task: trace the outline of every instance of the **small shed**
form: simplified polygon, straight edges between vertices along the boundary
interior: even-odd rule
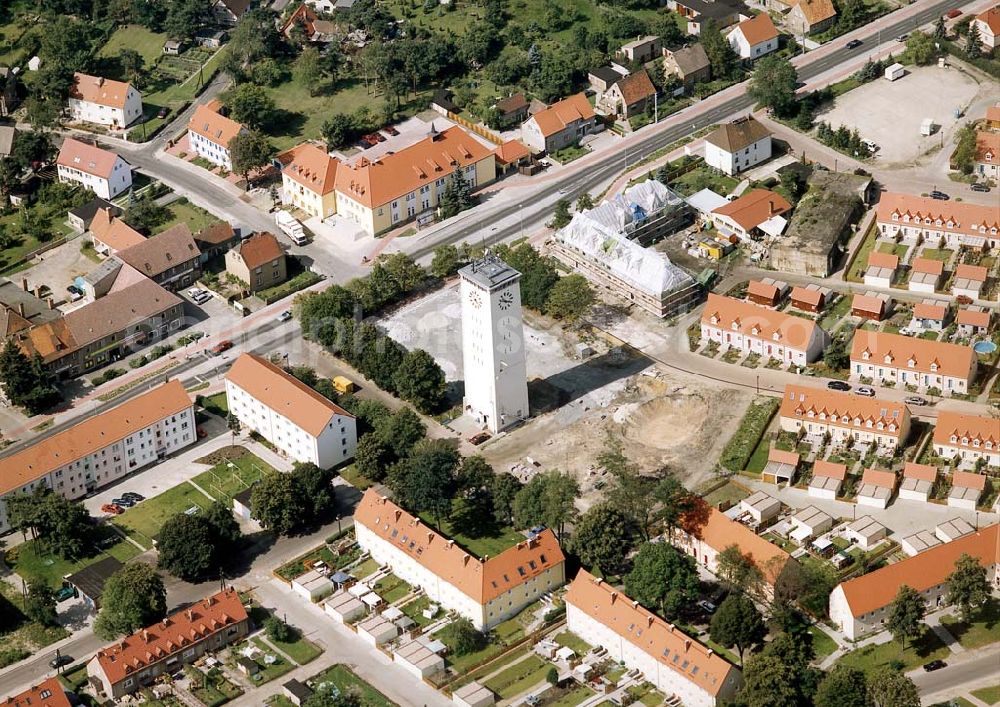
[[[781,506],[780,501],[761,491],[758,491],[747,498],[741,500],[737,510],[740,515],[745,514],[753,520],[755,525],[763,525],[777,516]]]
[[[368,644],[374,647],[380,646],[396,638],[399,634],[399,630],[397,626],[380,615],[372,615],[357,624],[358,635],[364,639]]]
[[[810,285],[809,287],[796,286],[792,288],[790,298],[792,306],[800,311],[817,313],[822,310],[826,302],[828,290]]]
[[[768,455],[768,460],[761,474],[761,480],[766,483],[772,483],[778,485],[784,483],[789,484],[793,483],[801,455],[795,452],[770,448]]]
[[[444,671],[445,665],[444,658],[430,650],[420,643],[414,640],[403,645],[394,652],[393,661],[401,666],[420,680],[431,675]]]
[[[495,704],[496,700],[495,694],[479,682],[473,681],[455,690],[452,694],[453,702],[460,707],[490,707]]]
[[[839,493],[847,472],[846,465],[818,459],[814,464],[812,477],[809,483],[808,495],[813,497],[834,500]]]
[[[974,300],[979,298],[988,276],[988,269],[982,266],[966,264],[959,264],[955,269],[952,284],[952,293],[956,296],[964,296]]]
[[[311,570],[294,579],[291,584],[292,588],[296,593],[312,602],[317,602],[333,593],[336,587],[332,581],[326,576],[315,570]]]
[[[863,283],[868,286],[887,288],[891,287],[892,281],[900,262],[899,258],[896,254],[878,251],[874,251],[869,254]]]
[[[239,656],[236,660],[236,664],[239,671],[248,676],[251,677],[258,674],[261,670],[260,666],[257,662],[246,656]]]
[[[944,263],[939,260],[923,257],[916,257],[911,264],[908,288],[911,291],[933,294],[938,288],[944,272]]]
[[[975,510],[980,498],[985,490],[986,478],[984,474],[966,472],[955,470],[952,476],[952,486],[948,498],[948,506],[970,510]]]
[[[852,315],[861,319],[878,322],[885,318],[886,312],[886,300],[882,297],[864,294],[854,294],[852,301]]]
[[[87,606],[96,612],[100,609],[100,600],[106,581],[115,573],[122,568],[123,564],[114,557],[109,556],[97,562],[82,569],[66,578],[66,581],[82,595]]]
[[[285,694],[292,703],[299,707],[312,696],[313,690],[301,682],[295,679],[289,679],[282,687]]]
[[[836,547],[828,537],[819,537],[811,543],[812,548],[820,555],[826,557],[832,556],[836,550]]]
[[[896,62],[887,67],[886,68],[884,74],[885,79],[892,81],[902,78],[905,74],[905,68],[901,63]]]
[[[949,309],[946,305],[935,302],[922,302],[915,304],[913,311],[913,317],[911,321],[910,328],[918,331],[930,331],[939,332],[944,329],[948,316]]]
[[[811,538],[817,537],[828,530],[833,526],[833,518],[822,510],[810,505],[798,511],[792,518],[792,522],[795,527],[790,534],[791,538],[800,544]]]
[[[781,294],[779,288],[773,283],[755,280],[750,280],[748,284],[747,295],[747,300],[756,304],[764,306],[773,307],[777,305],[780,300]]]
[[[888,506],[896,486],[896,476],[892,471],[869,468],[864,471],[857,495],[857,503],[861,505],[884,509]]]
[[[899,488],[899,498],[903,499],[927,502],[937,476],[937,468],[930,465],[919,464],[912,462],[907,462],[904,468],[902,482]]]
[[[238,493],[233,496],[233,512],[238,520],[248,523],[255,523],[251,513],[251,500],[253,489],[254,488],[250,487]]]
[[[863,516],[858,518],[850,524],[844,529],[843,534],[845,538],[855,543],[862,549],[867,551],[871,549],[887,536],[888,532],[886,527],[871,517],[869,516]]]
[[[341,623],[347,623],[366,615],[366,607],[358,598],[345,591],[341,590],[330,597],[324,604],[324,612],[332,618]]]
[[[179,40],[171,39],[165,41],[162,50],[163,54],[174,56],[179,55],[183,48],[183,42]]]
[[[975,532],[975,528],[963,518],[956,517],[941,523],[935,528],[935,534],[943,543],[947,543]]]
[[[912,557],[924,551],[942,543],[934,534],[926,530],[922,530],[905,537],[900,541],[900,547],[906,554]]]

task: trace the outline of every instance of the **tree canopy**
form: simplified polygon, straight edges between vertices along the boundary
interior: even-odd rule
[[[699,581],[696,565],[693,558],[682,553],[668,543],[644,543],[639,549],[632,561],[632,568],[625,578],[625,588],[628,595],[648,608],[658,612],[669,618],[677,616],[681,609],[695,602],[699,595]]]
[[[774,54],[768,54],[757,63],[748,87],[748,93],[759,106],[769,108],[780,116],[790,116],[796,103],[797,72],[788,59]]]
[[[904,584],[900,588],[889,608],[889,615],[885,626],[892,634],[895,640],[899,641],[905,647],[907,641],[917,637],[922,633],[923,627],[922,622],[926,613],[926,605],[921,595],[913,588]]]
[[[986,569],[979,561],[964,552],[955,562],[955,568],[948,578],[947,583],[948,590],[947,601],[958,608],[964,621],[969,622],[986,604],[990,596],[990,587]]]
[[[571,548],[580,559],[584,566],[597,569],[602,575],[619,574],[624,568],[626,556],[630,548],[633,532],[631,523],[618,509],[609,503],[605,502],[593,506],[584,513],[575,525]]]
[[[104,640],[112,640],[118,636],[130,634],[163,618],[166,613],[166,592],[162,579],[151,565],[139,562],[133,562],[125,565],[108,579],[103,589],[101,597],[101,608],[94,626],[95,633]]]
[[[6,396],[11,403],[24,409],[32,415],[42,412],[61,400],[61,396],[55,386],[53,377],[46,371],[40,356],[28,357],[12,339],[8,339],[0,353],[0,383]]]
[[[525,529],[542,524],[552,529],[562,538],[566,523],[575,519],[576,513],[574,502],[579,495],[579,486],[575,479],[556,470],[535,475],[517,494],[514,500],[514,519],[517,526]]]
[[[762,642],[767,632],[761,615],[751,599],[740,593],[731,593],[719,606],[710,623],[710,633],[712,640],[724,646],[736,648],[742,665],[746,650]]]

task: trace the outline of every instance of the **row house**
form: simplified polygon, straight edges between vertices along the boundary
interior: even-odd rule
[[[936,200],[931,198],[895,193],[884,193],[881,197],[876,210],[876,219],[880,235],[894,239],[899,233],[902,237],[915,239],[922,236],[925,242],[936,245],[943,237],[948,247],[957,248],[963,245],[972,248],[996,248],[1000,240],[1000,206],[983,205],[966,202]]]
[[[72,121],[92,123],[115,129],[123,128],[135,122],[142,116],[143,110],[142,98],[138,90],[129,83],[111,80],[75,72],[73,85],[70,90],[68,101],[68,112]]]
[[[57,174],[60,182],[74,182],[92,191],[100,198],[110,200],[129,190],[132,185],[132,166],[118,154],[72,138],[67,138],[61,146],[57,160]]]
[[[585,136],[594,131],[597,124],[596,115],[584,92],[563,99],[536,113],[526,120],[521,127],[521,138],[523,143],[535,153],[554,152],[577,143]]]
[[[194,443],[196,439],[193,403],[179,381],[172,380],[111,409],[77,423],[0,460],[4,472],[0,486],[0,534],[11,530],[3,499],[16,494],[34,493],[38,488],[47,488],[69,499],[81,498],[130,474],[156,463],[166,456]]]
[[[478,559],[449,539],[442,536],[373,489],[367,489],[355,511],[354,520],[358,543],[378,564],[390,566],[393,573],[405,581],[422,589],[431,601],[470,620],[477,629],[487,630],[515,615],[524,608],[565,583],[565,559],[554,533],[548,528],[494,556]]]
[[[234,363],[226,375],[226,392],[229,411],[246,427],[256,432],[294,461],[314,464],[328,470],[354,457],[357,441],[356,418],[348,412],[271,362],[255,354],[243,353]]]
[[[852,380],[869,379],[880,385],[893,384],[901,387],[908,386],[921,391],[936,389],[943,395],[967,394],[975,377],[977,366],[976,354],[970,347],[913,337],[858,329],[852,343],[850,376]]]
[[[779,413],[781,430],[817,437],[829,436],[832,444],[843,444],[849,439],[861,444],[874,444],[878,449],[891,454],[906,442],[911,422],[910,411],[904,403],[877,399],[849,393],[790,384],[786,386]]]
[[[588,644],[605,648],[610,659],[640,673],[662,693],[674,696],[690,707],[712,707],[729,703],[742,684],[741,672],[719,654],[645,608],[603,580],[581,569],[568,588],[565,598],[567,628]]]
[[[957,457],[962,461],[975,462],[983,458],[988,466],[1000,467],[1000,419],[992,417],[967,415],[949,411],[941,411],[938,416],[933,437],[934,451],[938,456],[949,459]]]
[[[187,223],[182,222],[164,231],[117,252],[115,258],[130,266],[143,275],[167,290],[176,291],[196,281],[201,275],[201,254]]]
[[[925,601],[929,611],[947,604],[948,577],[954,570],[956,561],[964,554],[969,555],[986,568],[987,578],[994,591],[1000,588],[999,568],[1000,560],[1000,525],[992,525],[949,542],[928,549],[916,555],[840,584],[833,591],[829,600],[829,616],[850,641],[857,640],[869,634],[884,630],[891,611],[891,605],[901,587],[905,585],[915,589]]]
[[[746,354],[756,353],[766,359],[774,359],[786,364],[804,365],[818,358],[827,343],[828,335],[814,321],[786,314],[748,302],[710,293],[701,318],[701,338],[716,342],[724,348],[734,348]]]
[[[71,707],[72,704],[68,695],[61,682],[59,677],[53,676],[16,695],[9,695],[0,702],[0,706],[5,707]]]

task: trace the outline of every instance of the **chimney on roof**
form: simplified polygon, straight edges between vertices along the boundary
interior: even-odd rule
[[[190,608],[186,610],[185,614],[187,617],[189,621],[193,621],[194,617],[193,616],[193,612]]]
[[[715,649],[709,648],[707,650],[707,654],[710,658],[714,653],[714,650]]]
[[[427,539],[428,543],[432,542],[432,541],[434,537],[434,533],[428,530],[427,535]]]
[[[603,578],[597,577],[598,578],[594,578],[594,580],[595,584],[599,585],[603,583]]]
[[[647,623],[648,627],[652,626],[654,622],[654,617],[652,616],[648,616],[647,619]]]
[[[777,207],[774,201],[773,200],[769,200],[769,214],[770,216],[774,216],[778,211]]]
[[[24,292],[28,292],[29,290],[28,278],[24,277],[22,279],[22,288]]]
[[[149,638],[149,634],[148,630],[144,628],[142,631],[142,637],[144,641],[144,642],[148,643],[150,639]]]
[[[21,317],[25,317],[25,306],[23,302],[19,302],[18,305],[18,313]]]
[[[41,299],[42,286],[40,285],[39,285],[34,288],[34,296],[39,299]]]
[[[685,639],[684,643],[685,647],[685,652],[686,652],[690,649],[691,645],[691,640],[689,639]]]
[[[467,566],[471,557],[467,554],[466,553],[463,557],[463,566]]]
[[[453,546],[455,541],[453,539],[449,539],[446,544],[449,548]]]
[[[396,509],[394,513],[395,521],[399,520],[401,516],[401,511],[400,509]]]
[[[612,591],[610,597],[611,603],[614,604],[618,596],[618,592],[614,591]]]
[[[633,608],[638,609],[639,605],[639,603],[637,600],[633,600],[632,604],[633,606]]]

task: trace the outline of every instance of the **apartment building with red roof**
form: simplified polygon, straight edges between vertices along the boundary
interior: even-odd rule
[[[105,697],[117,700],[150,684],[160,675],[176,670],[180,665],[191,663],[208,653],[220,650],[230,644],[245,638],[250,631],[250,620],[237,590],[229,588],[206,598],[102,649],[87,664],[87,675],[99,684]]]
[[[588,644],[605,648],[611,660],[624,664],[627,669],[638,671],[662,693],[675,696],[688,707],[713,707],[730,701],[742,684],[742,673],[719,654],[645,608],[604,581],[581,569],[565,594],[567,628]]]
[[[72,138],[66,138],[61,146],[57,159],[57,174],[60,182],[75,182],[94,192],[98,197],[108,200],[115,198],[132,187],[132,166],[118,154]]]
[[[188,142],[195,154],[224,169],[232,172],[232,163],[229,145],[233,138],[245,130],[244,126],[219,112],[222,108],[221,101],[214,100],[197,105],[188,123]]]
[[[780,312],[748,302],[710,292],[701,319],[701,337],[716,342],[724,349],[734,348],[746,354],[755,353],[766,359],[775,359],[787,364],[803,365],[818,358],[827,342],[828,336],[814,321]]]
[[[140,92],[129,83],[106,79],[77,72],[68,97],[68,110],[71,120],[106,126],[112,129],[120,129],[132,124],[142,116],[143,106]]]
[[[16,695],[8,696],[0,703],[0,707],[72,707],[69,698],[58,677],[53,676],[28,689]]]
[[[921,391],[935,389],[942,395],[967,394],[977,371],[977,356],[970,347],[896,334],[858,329],[854,335],[851,353],[850,379],[855,380],[870,380],[881,384],[892,383],[901,388],[911,386]]]
[[[77,499],[152,464],[197,441],[192,400],[178,380],[172,380],[104,412],[87,418],[0,459],[0,534],[11,530],[3,498],[15,494],[29,493],[44,486],[69,499]]]
[[[373,489],[368,489],[355,509],[354,520],[358,543],[378,563],[390,566],[394,574],[413,585],[420,586],[431,600],[468,619],[479,629],[488,629],[519,613],[522,609],[565,583],[564,557],[554,533],[548,529],[532,535],[494,557],[476,558],[451,540],[444,537]]]
[[[329,155],[325,148],[311,143],[303,143],[289,151],[290,160],[286,163],[282,171],[283,203],[291,205],[316,218],[323,219],[336,214],[336,177],[339,161]]]
[[[832,592],[829,602],[829,618],[842,630],[848,639],[855,640],[885,629],[892,602],[904,584],[918,591],[931,611],[947,602],[947,578],[954,569],[955,563],[962,554],[968,554],[986,567],[988,580],[995,589],[1000,589],[1000,525],[993,525],[941,545],[930,548],[916,555],[840,584]]]
[[[230,412],[246,427],[258,433],[290,458],[299,462],[311,462],[324,469],[330,469],[354,456],[357,440],[355,417],[278,366],[255,354],[243,353],[235,361],[225,377],[227,401]]]
[[[589,101],[584,93],[579,93],[561,100],[528,118],[521,126],[521,138],[523,143],[535,153],[554,152],[578,142],[583,137],[593,131],[597,123],[594,111]]]
[[[936,200],[931,198],[897,193],[883,193],[876,208],[876,219],[880,235],[889,238],[895,238],[897,234],[913,239],[923,236],[924,241],[935,245],[944,237],[947,247],[956,248],[962,245],[973,248],[981,248],[986,245],[995,249],[1000,241],[1000,206],[983,205],[966,202]]]
[[[1000,467],[1000,419],[995,417],[967,415],[950,411],[942,411],[938,414],[933,437],[934,452],[939,456],[949,459],[958,457],[962,463],[974,463],[983,458],[989,466]]]
[[[884,400],[821,388],[790,384],[786,386],[779,411],[779,424],[783,430],[797,433],[804,432],[805,436],[821,438],[828,434],[832,444],[844,444],[849,439],[861,444],[874,444],[876,448],[891,456],[907,438],[911,420],[910,411],[904,403]]]

